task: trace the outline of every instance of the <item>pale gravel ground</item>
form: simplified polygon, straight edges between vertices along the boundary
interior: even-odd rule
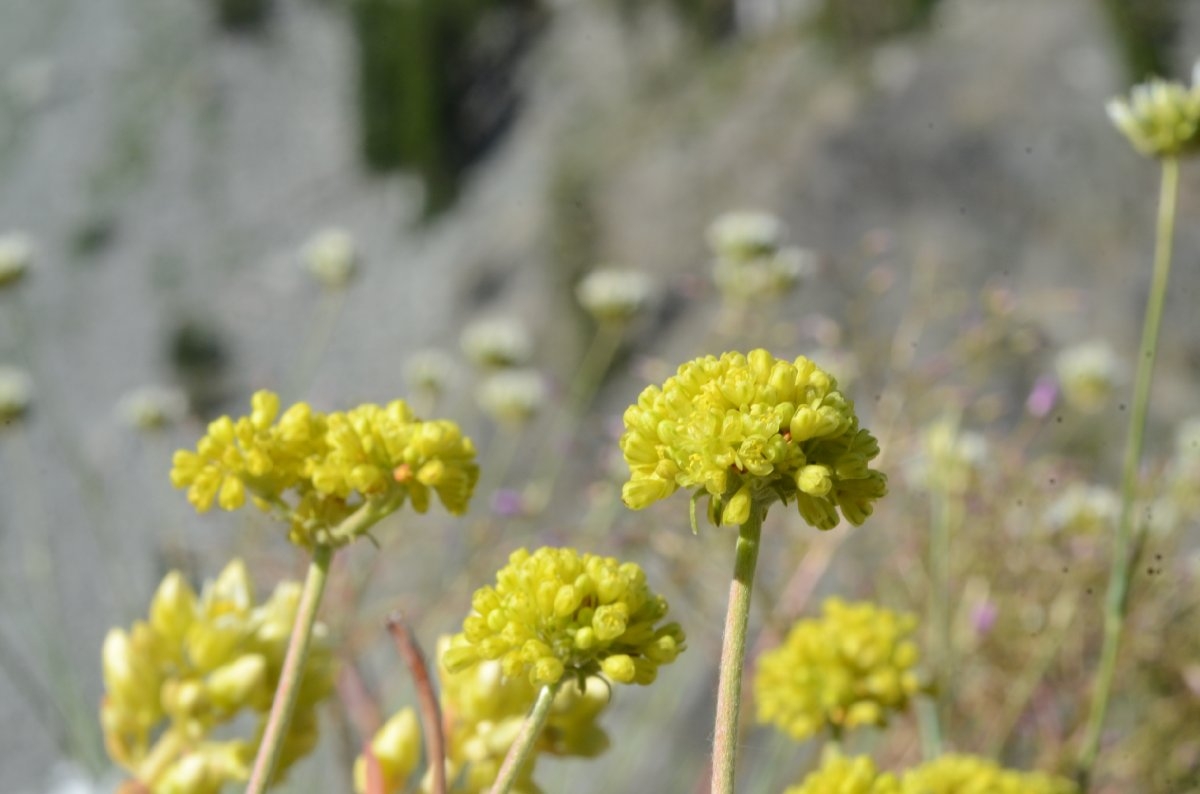
[[[597,200],[602,257],[678,275],[707,272],[700,232],[713,213],[746,203],[782,212],[799,242],[846,256],[873,227],[889,226],[905,248],[940,258],[947,293],[991,279],[1021,292],[1095,288],[1087,305],[1047,321],[1060,343],[1102,334],[1127,353],[1132,349],[1146,282],[1155,174],[1105,125],[1101,103],[1121,85],[1089,2],[952,2],[928,41],[890,45],[864,75],[835,74],[816,52],[767,41],[752,57],[722,59],[694,75],[669,67],[675,39],[662,25],[645,24],[632,40],[582,4],[567,5],[543,48],[527,66],[533,89],[513,135],[481,169],[455,213],[421,234],[408,227],[416,212],[415,187],[407,179],[365,180],[355,168],[351,40],[343,20],[311,2],[283,2],[279,23],[264,42],[221,39],[210,32],[195,3],[159,4],[144,0],[7,0],[0,16],[0,229],[23,228],[38,242],[38,270],[19,296],[0,295],[0,361],[31,361],[41,401],[27,433],[0,436],[0,627],[13,638],[34,637],[28,615],[43,614],[64,637],[89,703],[99,697],[98,647],[108,626],[136,616],[162,571],[165,534],[201,546],[204,571],[236,545],[233,519],[193,517],[164,478],[171,450],[195,437],[197,424],[149,441],[132,438],[112,418],[112,406],[131,388],[165,379],[161,338],[181,313],[210,319],[234,343],[235,375],[228,388],[238,399],[260,384],[285,383],[322,302],[295,265],[294,251],[318,226],[344,224],[363,247],[367,276],[352,287],[307,396],[323,406],[404,392],[400,369],[406,351],[437,342],[452,348],[469,303],[466,289],[481,272],[502,274],[500,304],[535,321],[549,358],[569,362],[579,349],[554,350],[553,342],[572,338],[569,311],[554,307],[565,291],[545,253],[545,181],[563,144],[584,131],[606,145]],[[1186,170],[1178,257],[1163,354],[1163,411],[1177,414],[1194,407],[1200,328],[1188,314],[1200,284],[1199,175]],[[0,684],[0,792],[40,786],[55,750],[6,680]],[[694,353],[712,318],[711,297],[642,345],[670,360]],[[99,214],[117,217],[115,242],[94,259],[73,259],[68,241],[80,223]],[[95,192],[128,140],[143,141],[148,164],[142,177]],[[829,280],[788,304],[793,313],[836,312],[844,298]],[[698,658],[678,674],[692,684],[664,694],[654,708],[671,713],[696,706],[677,693],[706,685]],[[45,580],[17,585],[45,552],[53,557],[63,614],[45,597]],[[902,257],[899,285],[870,321],[877,333],[891,334],[906,283]],[[639,388],[628,373],[601,395],[604,408],[617,412]],[[291,791],[330,791],[312,763]],[[851,268],[836,277],[853,288],[862,275]],[[544,783],[556,792],[558,771],[548,763]],[[675,742],[703,743],[700,729]],[[1200,20],[1186,34],[1200,46]]]

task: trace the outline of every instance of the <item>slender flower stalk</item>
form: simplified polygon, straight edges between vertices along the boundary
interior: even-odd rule
[[[736,772],[736,754],[745,649],[753,583],[760,543],[760,538],[765,507],[755,506],[746,522],[741,525],[735,553],[735,563],[726,617],[720,667],[714,736],[712,791],[716,794],[730,794],[734,791]]]
[[[495,782],[491,790],[491,794],[506,794],[512,789],[522,767],[526,764],[533,753],[536,742],[550,714],[558,684],[541,686],[536,700],[503,762]]]
[[[246,790],[247,794],[261,794],[268,788],[286,736],[299,691],[316,616],[325,587],[333,550],[328,545],[316,545],[304,584],[301,599],[279,682],[249,783]]]
[[[1134,536],[1134,506],[1152,378],[1170,269],[1179,177],[1179,162],[1176,156],[1162,158],[1162,177],[1158,211],[1154,268],[1141,339],[1127,442],[1124,457],[1120,515],[1116,529],[1105,607],[1104,640],[1092,694],[1091,704],[1079,758],[1077,776],[1082,788],[1086,791],[1099,750],[1101,735],[1113,685],[1121,636],[1128,607],[1129,586],[1136,560]]]

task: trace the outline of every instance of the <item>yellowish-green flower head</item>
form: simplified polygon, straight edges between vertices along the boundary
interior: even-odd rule
[[[1055,365],[1064,398],[1070,406],[1084,413],[1095,414],[1102,410],[1109,402],[1124,373],[1120,358],[1108,344],[1102,341],[1092,341],[1066,348],[1057,356]]]
[[[478,794],[490,790],[503,761],[537,696],[537,688],[524,676],[513,678],[503,675],[500,661],[484,661],[458,673],[443,671],[441,678],[442,710],[447,746],[447,779],[458,781],[451,790],[457,794]],[[533,780],[536,758],[542,754],[572,757],[594,757],[609,747],[609,738],[598,723],[598,718],[610,701],[609,685],[598,677],[586,679],[583,690],[575,680],[566,681],[558,688],[547,720],[528,763],[523,767],[515,790],[530,792],[540,791]],[[469,644],[461,635],[455,638],[443,637],[439,642],[439,658],[444,661],[448,650]]]
[[[641,271],[610,268],[599,268],[588,273],[576,286],[576,296],[583,308],[600,323],[626,323],[638,314],[648,303],[652,292],[652,284],[647,274]]]
[[[848,604],[832,597],[823,604],[823,617],[798,621],[781,646],[761,656],[754,682],[758,721],[772,724],[799,741],[828,728],[838,732],[855,726],[885,726],[891,713],[904,710],[921,686],[915,670],[919,653],[911,637],[916,625],[915,616],[897,613],[866,602]]]
[[[419,764],[421,749],[421,731],[415,712],[410,708],[404,708],[389,719],[370,740],[371,753],[378,765],[381,788],[371,794],[399,794],[405,790],[407,781]],[[368,761],[364,753],[356,759],[354,767],[354,786],[357,794],[368,794]]]
[[[952,754],[943,756],[906,772],[902,777],[900,794],[1077,794],[1079,788],[1072,782],[1064,778],[1037,772],[1020,772],[1003,769],[991,760],[973,756]]]
[[[27,236],[19,232],[9,232],[0,235],[0,289],[16,284],[24,278],[29,270],[33,259],[33,244]]]
[[[899,782],[893,774],[879,772],[869,756],[845,757],[835,752],[827,752],[819,769],[806,777],[799,785],[788,788],[784,794],[901,794]]]
[[[643,570],[634,563],[620,563],[616,559],[580,553],[574,549],[543,547],[532,553],[522,548],[510,555],[509,564],[498,572],[495,586],[482,587],[473,595],[471,615],[464,621],[463,643],[448,650],[442,661],[450,672],[462,671],[484,660],[500,660],[502,674],[511,678],[526,677],[533,686],[555,685],[565,677],[581,679],[602,673],[614,682],[648,684],[655,680],[659,666],[672,662],[685,647],[685,635],[677,623],[659,624],[669,611],[666,600],[648,589]]]
[[[239,509],[249,497],[262,509],[282,513],[291,523],[291,540],[302,545],[347,543],[355,537],[333,531],[342,521],[364,505],[376,507],[379,517],[410,502],[417,512],[427,511],[433,493],[452,514],[465,513],[478,476],[474,446],[455,423],[446,420],[420,421],[402,399],[384,406],[366,404],[346,412],[318,413],[306,403],[296,403],[281,414],[279,397],[269,390],[253,394],[251,414],[234,420],[226,415],[211,423],[194,451],[176,451],[171,476],[174,486],[188,489],[188,500],[203,514],[215,503],[226,510]]]
[[[102,655],[105,692],[101,707],[101,721],[110,757],[153,791],[198,794],[219,791],[225,783],[246,781],[278,682],[300,597],[299,584],[282,582],[268,600],[256,606],[252,584],[243,562],[234,559],[198,596],[177,571],[166,576],[151,602],[149,620],[136,622],[130,630],[112,629],[105,639]],[[314,748],[317,738],[316,706],[332,691],[334,675],[332,651],[324,627],[318,624],[302,679],[292,725],[284,743],[279,767],[280,773]],[[252,737],[232,738],[228,735],[244,714],[255,715],[258,728]]]
[[[758,348],[748,354],[726,353],[719,358],[710,356],[685,363],[661,386],[648,386],[624,415],[625,432],[619,443],[632,473],[622,492],[626,506],[640,510],[684,487],[709,496],[709,518],[714,525],[746,523],[754,506],[764,510],[773,500],[796,501],[801,517],[820,530],[834,528],[843,516],[857,526],[872,513],[874,501],[886,494],[886,476],[868,465],[880,452],[874,436],[860,425],[852,402],[841,393],[834,378],[804,356],[789,362]]]
[[[1193,153],[1200,149],[1200,63],[1198,63],[1190,87],[1178,82],[1154,79],[1133,88],[1129,99],[1115,98],[1106,107],[1109,117],[1140,154],[1160,158],[1174,157]]]

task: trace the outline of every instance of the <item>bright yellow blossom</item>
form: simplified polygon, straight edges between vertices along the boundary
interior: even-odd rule
[[[677,623],[658,624],[668,611],[666,599],[649,591],[643,570],[635,564],[578,552],[572,548],[541,548],[532,554],[523,548],[510,555],[509,564],[498,572],[495,587],[483,587],[474,593],[472,614],[464,621],[463,643],[449,649],[442,661],[450,672],[462,671],[483,660],[500,660],[503,674],[511,678],[526,677],[535,686],[554,685],[565,677],[584,678],[602,673],[610,679],[623,683],[649,684],[656,678],[658,666],[672,662],[685,647],[685,635]]]
[[[822,618],[798,621],[780,647],[761,655],[754,684],[759,723],[772,723],[799,741],[807,738],[827,727],[835,731],[863,725],[886,725],[889,713],[903,710],[921,686],[913,669],[918,661],[918,650],[910,637],[916,625],[915,616],[893,612],[865,602],[849,605],[834,597],[824,602]]]
[[[305,403],[296,403],[280,415],[280,401],[276,394],[262,390],[253,395],[251,415],[234,420],[226,415],[211,423],[194,451],[180,450],[175,454],[171,476],[174,486],[188,489],[188,499],[201,513],[210,509],[214,502],[227,511],[241,508],[249,497],[261,509],[282,513],[291,525],[290,538],[301,546],[346,544],[375,521],[409,501],[417,512],[427,511],[433,493],[451,513],[462,514],[466,509],[478,476],[474,446],[455,423],[446,420],[422,421],[414,417],[406,403],[398,399],[385,406],[366,404],[347,412],[318,413]],[[369,519],[350,532],[337,531],[340,524],[365,506],[373,511]]]
[[[795,500],[805,521],[822,530],[836,526],[842,516],[857,526],[873,512],[873,502],[886,493],[886,476],[868,466],[880,450],[870,431],[860,428],[853,403],[838,390],[836,380],[804,356],[785,362],[760,349],[747,354],[727,353],[718,358],[710,356],[686,363],[660,387],[648,386],[624,415],[625,433],[619,441],[632,475],[623,488],[623,499],[630,508],[641,509],[683,487],[709,496],[709,517],[714,525],[746,523],[753,505],[762,507],[777,499],[786,503]]]
[[[878,772],[871,758],[867,756],[848,758],[834,752],[826,752],[821,767],[806,777],[799,785],[788,788],[784,794],[902,794],[897,779],[893,774]]]
[[[235,560],[198,596],[177,571],[166,575],[151,603],[148,621],[137,621],[130,630],[111,629],[101,651],[106,692],[101,707],[101,721],[110,757],[156,794],[216,794],[226,782],[245,782],[270,708],[299,600],[299,588],[295,583],[283,582],[266,602],[256,606],[250,576],[241,560]],[[277,775],[314,748],[317,736],[316,707],[333,687],[333,659],[323,628],[318,626],[300,687],[295,716],[283,745]],[[229,729],[246,712],[257,716],[258,730],[252,738],[228,738]]]
[[[1074,783],[1064,778],[1038,772],[1020,772],[1004,769],[991,760],[974,756],[953,754],[943,756],[907,772],[902,776],[900,794],[1077,794],[1078,788]]]

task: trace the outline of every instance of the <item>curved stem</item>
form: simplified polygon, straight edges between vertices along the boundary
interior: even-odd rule
[[[533,753],[534,746],[549,715],[556,692],[556,686],[547,685],[540,689],[536,700],[503,762],[490,794],[507,794],[514,784],[520,771]]]
[[[314,623],[327,578],[333,549],[325,544],[315,547],[304,584],[293,630],[272,707],[247,788],[247,794],[262,794],[267,788],[274,772],[292,715],[302,679]]]
[[[736,547],[734,574],[731,583],[720,666],[714,737],[712,794],[732,794],[735,786],[736,755],[743,670],[752,588],[760,542],[761,529],[765,508],[754,504],[749,519],[741,526]]]
[[[1157,223],[1154,271],[1144,320],[1124,462],[1120,514],[1114,537],[1112,561],[1105,605],[1104,639],[1076,776],[1086,792],[1098,753],[1103,726],[1111,694],[1122,630],[1128,606],[1128,592],[1134,564],[1133,511],[1156,351],[1171,262],[1173,234],[1180,165],[1175,157],[1162,160],[1162,176]]]

